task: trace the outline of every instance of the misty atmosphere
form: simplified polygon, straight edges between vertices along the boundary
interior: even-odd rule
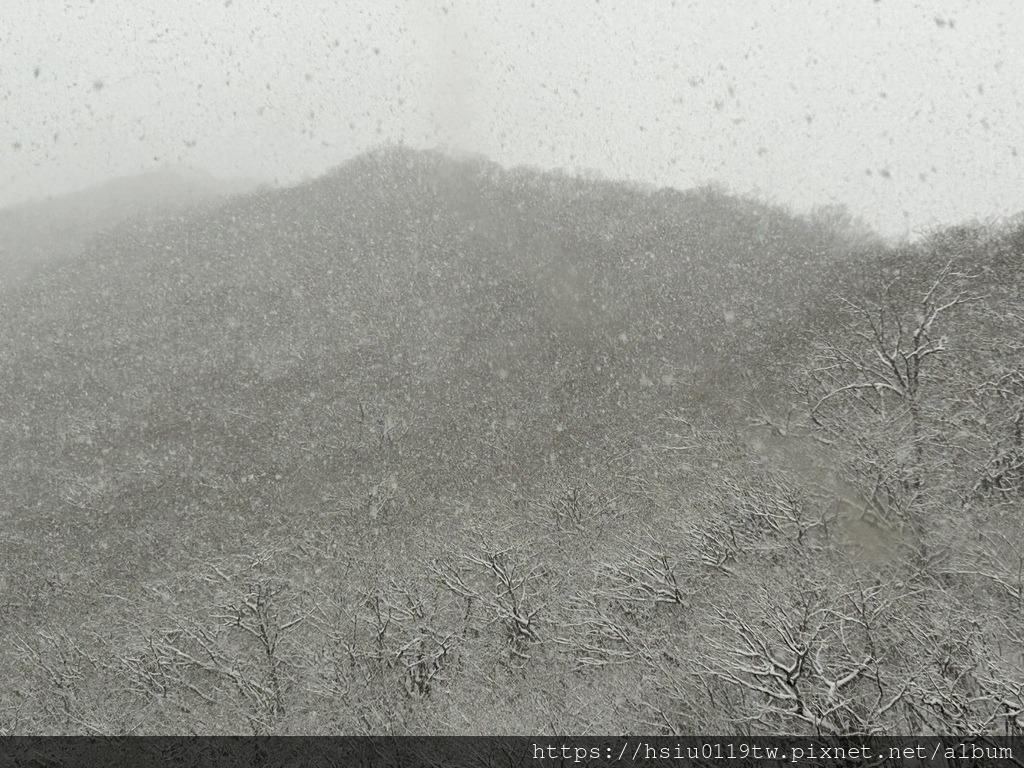
[[[1024,110],[1024,9],[1014,2],[850,3],[835,11],[807,2],[481,4],[320,3],[307,15],[241,0],[171,4],[10,0],[0,19],[0,715],[0,735],[796,734],[801,736],[1024,735],[1024,174],[1015,142]]]

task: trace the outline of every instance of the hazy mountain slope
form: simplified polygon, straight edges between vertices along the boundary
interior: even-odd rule
[[[0,620],[27,643],[0,650],[0,665],[40,693],[53,687],[27,647],[47,658],[64,652],[35,627],[58,628],[109,659],[75,684],[83,697],[117,689],[126,697],[146,674],[131,659],[173,651],[159,628],[222,620],[225,605],[256,584],[285,590],[282,606],[317,606],[293,641],[291,701],[346,698],[328,719],[267,709],[267,730],[435,730],[455,706],[471,731],[542,728],[516,700],[546,679],[567,687],[563,708],[611,728],[625,717],[640,730],[654,722],[630,701],[669,707],[705,695],[692,677],[676,678],[659,651],[687,658],[733,642],[717,610],[757,611],[767,588],[782,611],[799,595],[817,594],[839,616],[850,576],[874,584],[880,570],[901,616],[925,616],[939,601],[953,611],[981,588],[920,593],[911,581],[937,578],[914,558],[866,561],[837,518],[835,495],[861,496],[879,481],[907,479],[901,504],[928,548],[951,540],[960,514],[980,529],[1008,530],[1011,500],[992,497],[1015,479],[1014,402],[981,386],[1014,370],[1014,323],[1005,321],[1020,296],[1020,232],[948,231],[921,245],[855,254],[822,228],[772,207],[714,191],[656,191],[394,149],[371,153],[297,188],[256,193],[163,220],[138,218],[94,239],[82,257],[45,270],[0,298],[0,512],[7,610]],[[918,299],[947,266],[970,273],[971,302],[936,325],[949,348],[927,372],[915,424],[893,399],[881,415],[852,401],[831,412],[832,445],[813,439],[805,417],[780,429],[801,385],[842,359],[877,360],[844,317],[849,304],[871,306],[896,276],[897,322],[914,322]],[[374,661],[374,610],[398,610],[386,640],[395,655],[418,639],[406,603],[439,638],[463,622],[458,663],[441,698],[413,692],[400,666]],[[500,614],[475,613],[508,555],[544,609],[529,665],[503,644]],[[195,700],[185,671],[175,694],[183,709],[147,715],[147,732],[198,728],[226,733],[245,728],[244,699]],[[611,641],[590,636],[597,611],[633,634],[629,661],[594,668],[587,682],[628,692],[613,705],[597,696],[571,700],[581,667]],[[915,635],[892,632],[883,642],[904,645],[888,676],[931,667]],[[372,685],[373,699],[329,687],[322,656],[346,647],[366,662],[336,661],[344,686]],[[245,643],[223,651],[224,670],[237,670],[235,650],[262,670]],[[721,711],[708,703],[691,721],[724,728]],[[492,696],[494,664],[514,669],[500,695]],[[828,652],[840,667],[861,652],[838,642]],[[57,710],[37,721],[75,731]],[[905,726],[884,712],[870,715],[894,728]],[[37,706],[0,699],[5,712]],[[968,279],[949,274],[944,292]],[[954,556],[978,559],[966,543]],[[102,696],[88,711],[113,708]]]
[[[222,180],[201,172],[189,170],[164,170],[115,180],[81,191],[37,202],[25,203],[0,210],[0,287],[22,278],[39,266],[71,257],[81,252],[90,238],[132,217],[169,215],[200,204],[207,204],[254,189],[252,182]]]
[[[799,729],[786,687],[775,704],[742,658],[743,632],[783,636],[802,616],[819,615],[807,704],[831,718],[834,669],[858,668],[909,691],[906,706],[878,708],[872,677],[851,678],[844,729],[905,731],[944,679],[948,639],[965,635],[969,621],[998,634],[1010,572],[969,570],[1017,562],[987,539],[962,536],[964,527],[1012,538],[1024,475],[1020,437],[1021,231],[952,229],[918,245],[858,253],[812,222],[713,190],[658,191],[391,148],[365,155],[302,187],[257,193],[164,220],[135,219],[94,240],[82,257],[45,270],[0,298],[0,537],[5,631],[21,640],[0,649],[0,669],[30,694],[0,694],[0,713],[27,718],[28,728],[78,733],[82,719],[111,732],[500,732],[567,728],[715,730],[748,715]],[[940,345],[909,390],[888,394],[883,408],[867,376],[889,376],[886,354],[911,347],[916,322],[961,293],[968,300],[942,310],[928,337]],[[873,540],[847,527],[841,512],[882,487],[898,518],[878,521]],[[1017,671],[1009,662],[963,694],[985,713],[1013,694]],[[806,413],[822,390],[852,382],[866,398],[828,397],[817,428]],[[849,600],[881,617],[876,633],[849,635]],[[707,686],[723,679],[741,695],[724,711]],[[867,666],[863,656],[874,643],[899,650]],[[924,639],[919,630],[941,609],[945,628]],[[983,647],[962,645],[964,664],[989,660]],[[59,661],[76,676],[66,685],[51,675]],[[279,630],[268,657],[259,626]],[[541,688],[566,692],[541,703],[531,698]],[[882,329],[881,356],[869,323]]]
[[[226,530],[215,508],[252,509],[287,518],[303,504],[324,505],[324,498],[360,499],[380,479],[396,474],[408,515],[429,515],[438,501],[492,487],[537,488],[554,472],[597,476],[609,460],[631,455],[662,412],[688,404],[729,408],[725,389],[756,364],[759,344],[813,287],[818,255],[803,224],[774,209],[712,193],[654,192],[391,149],[360,158],[323,178],[290,190],[255,194],[169,221],[135,221],[93,241],[82,258],[50,270],[3,299],[2,379],[4,504],[28,543],[42,509],[71,540],[86,543],[114,520],[130,529],[190,507],[207,509],[194,532]],[[259,532],[266,522],[241,517],[238,525]],[[262,481],[239,487],[251,475]]]

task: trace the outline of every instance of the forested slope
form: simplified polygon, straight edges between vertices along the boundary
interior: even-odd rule
[[[135,220],[92,242],[81,258],[41,273],[0,300],[0,436],[5,594],[3,675],[18,682],[0,701],[9,732],[131,733],[867,732],[993,731],[1019,721],[1022,700],[1020,541],[1021,229],[955,229],[899,249],[716,190],[655,190],[392,148],[371,153],[297,188],[256,193],[170,220]]]

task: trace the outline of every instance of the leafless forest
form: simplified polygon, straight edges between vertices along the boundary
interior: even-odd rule
[[[89,193],[65,200],[44,226],[28,208],[0,211],[4,287],[0,296],[0,734],[100,734],[1005,734],[1024,730],[1024,226],[1020,221],[949,227],[907,244],[884,241],[835,205],[804,215],[712,186],[682,192],[390,147],[372,151],[296,188],[239,190],[187,187],[147,208],[141,187],[127,193],[139,206],[90,207]]]

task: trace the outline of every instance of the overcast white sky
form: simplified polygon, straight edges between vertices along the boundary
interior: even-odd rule
[[[606,174],[685,188],[713,179],[804,211],[817,203],[843,202],[886,235],[899,235],[975,217],[987,218],[1024,211],[1024,3],[1019,0],[846,0],[834,3],[811,0],[504,0],[500,2],[249,0],[1,0],[0,5],[0,206],[67,191],[114,177],[162,167],[191,166],[222,176],[244,176],[290,183],[323,171],[380,142],[400,140],[413,147],[455,147],[484,154],[505,165],[598,169]]]

